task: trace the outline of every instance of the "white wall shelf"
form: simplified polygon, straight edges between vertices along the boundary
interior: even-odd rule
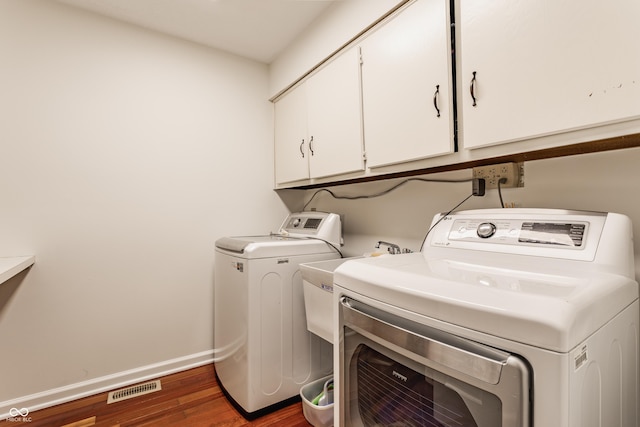
[[[35,256],[22,256],[18,257],[0,257],[0,285],[8,280],[34,264],[35,260]]]

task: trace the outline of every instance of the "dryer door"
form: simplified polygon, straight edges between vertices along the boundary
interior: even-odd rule
[[[529,371],[526,363],[516,356],[397,316],[348,298],[341,298],[341,319],[344,337],[341,343],[343,356],[340,383],[345,424],[356,426],[383,425],[410,425],[480,427],[530,427]]]

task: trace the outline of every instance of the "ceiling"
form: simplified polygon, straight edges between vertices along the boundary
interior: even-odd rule
[[[332,3],[339,0],[57,0],[61,2],[133,24],[226,51],[264,63],[270,63],[314,20]]]

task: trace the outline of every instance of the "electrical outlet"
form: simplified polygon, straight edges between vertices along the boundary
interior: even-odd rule
[[[512,162],[510,163],[505,163],[485,166],[473,167],[473,178],[481,178],[485,179],[485,189],[494,189],[498,188],[498,182],[505,177],[506,181],[500,184],[500,188],[523,187],[524,185],[524,164]]]

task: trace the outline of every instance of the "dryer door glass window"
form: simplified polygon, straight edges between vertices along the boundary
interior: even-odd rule
[[[426,375],[415,371],[361,343],[353,356],[351,369],[356,371],[356,381],[358,410],[363,424],[367,426],[424,426],[443,427],[448,426],[480,427],[485,426],[501,427],[501,401],[493,395],[429,369]],[[475,419],[482,416],[482,420]]]

